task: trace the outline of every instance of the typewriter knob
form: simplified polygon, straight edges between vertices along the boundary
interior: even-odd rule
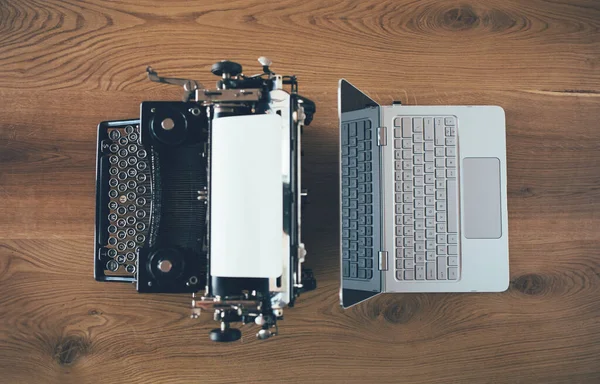
[[[264,56],[262,56],[258,58],[259,63],[263,66],[269,67],[272,63],[272,61],[268,58]]]
[[[219,342],[230,342],[238,340],[241,338],[241,331],[238,329],[226,327],[216,328],[210,331],[209,336],[212,341]]]
[[[230,61],[224,60],[213,64],[211,71],[214,75],[226,77],[236,76],[242,73],[242,67],[240,64]]]
[[[263,328],[264,329],[259,330],[257,334],[256,335],[257,339],[261,340],[265,340],[269,338],[273,335],[271,331]]]

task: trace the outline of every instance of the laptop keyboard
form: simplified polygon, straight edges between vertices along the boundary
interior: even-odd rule
[[[458,280],[460,267],[458,230],[459,226],[458,207],[458,167],[456,118],[452,116],[444,117],[399,117],[394,120],[394,126],[395,224],[395,276],[398,281]]]
[[[364,120],[343,124],[341,137],[342,163],[342,263],[343,277],[360,280],[369,280],[373,278],[374,255],[373,240],[374,221],[373,212],[374,208],[373,161],[373,128],[370,120]]]

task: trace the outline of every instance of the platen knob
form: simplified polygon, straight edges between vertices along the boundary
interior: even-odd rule
[[[236,76],[242,73],[242,67],[240,64],[230,61],[224,60],[213,64],[211,71],[212,73],[218,76],[223,76],[223,74],[227,74],[230,76]]]

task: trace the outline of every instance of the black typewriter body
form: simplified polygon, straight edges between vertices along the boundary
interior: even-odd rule
[[[266,339],[277,333],[277,320],[282,319],[284,306],[292,307],[299,294],[316,286],[312,273],[301,266],[306,252],[301,239],[301,205],[306,193],[301,187],[301,133],[304,126],[309,124],[315,111],[315,103],[297,94],[297,82],[295,76],[278,76],[269,69],[270,61],[260,57],[263,73],[245,77],[239,64],[223,60],[213,65],[212,72],[220,77],[216,89],[211,90],[192,80],[159,77],[149,66],[148,75],[151,81],[182,86],[184,90],[183,101],[142,101],[138,119],[101,122],[98,127],[94,277],[97,281],[135,283],[139,293],[192,293],[192,317],[198,317],[202,310],[211,310],[220,327],[209,332],[211,339],[217,341],[232,341],[241,338],[240,331],[229,326],[234,322],[259,324],[258,339]],[[214,121],[220,117],[275,113],[282,116],[282,148],[288,167],[282,170],[283,211],[282,232],[288,246],[284,253],[284,275],[274,278],[219,277],[211,275],[211,259],[220,256],[211,254],[210,234],[211,216],[211,134]]]

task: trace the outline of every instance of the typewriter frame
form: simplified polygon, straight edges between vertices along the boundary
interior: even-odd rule
[[[183,86],[185,92],[183,102],[172,102],[184,106],[194,117],[206,112],[208,124],[206,152],[207,160],[207,191],[198,191],[198,203],[207,205],[206,222],[206,276],[195,281],[188,280],[185,288],[158,287],[143,273],[145,266],[140,264],[140,250],[136,253],[137,272],[129,276],[113,276],[105,272],[103,265],[106,261],[103,232],[106,227],[107,214],[106,193],[109,175],[106,171],[107,159],[104,155],[109,128],[126,125],[138,125],[140,130],[138,145],[151,152],[152,148],[145,139],[144,126],[149,111],[155,112],[148,106],[158,102],[143,102],[141,106],[141,118],[117,121],[106,121],[99,124],[97,154],[95,257],[94,278],[99,281],[115,281],[136,283],[138,292],[173,293],[192,292],[192,318],[200,317],[201,309],[214,310],[214,319],[222,324],[210,333],[211,339],[217,341],[232,341],[240,338],[239,331],[228,327],[231,322],[255,323],[262,326],[256,337],[266,339],[277,333],[276,320],[282,319],[284,306],[292,307],[301,292],[316,288],[316,283],[310,270],[301,269],[307,252],[301,240],[301,209],[306,193],[301,187],[301,136],[304,126],[309,124],[315,111],[315,103],[297,94],[298,85],[295,76],[279,76],[269,70],[269,62],[263,62],[263,74],[248,77],[244,76],[234,63],[223,61],[214,65],[212,72],[222,77],[217,83],[217,90],[205,89],[196,81],[161,77],[149,67],[148,76],[152,81]],[[248,289],[244,285],[248,279],[217,278],[210,273],[210,176],[211,170],[210,161],[212,122],[217,118],[235,115],[257,113],[275,113],[281,115],[284,123],[282,142],[287,150],[283,160],[287,171],[283,176],[284,217],[281,224],[287,245],[283,253],[283,273],[281,277],[268,279],[268,289],[263,281],[254,287],[251,281]],[[289,93],[283,90],[285,84],[290,86]]]

